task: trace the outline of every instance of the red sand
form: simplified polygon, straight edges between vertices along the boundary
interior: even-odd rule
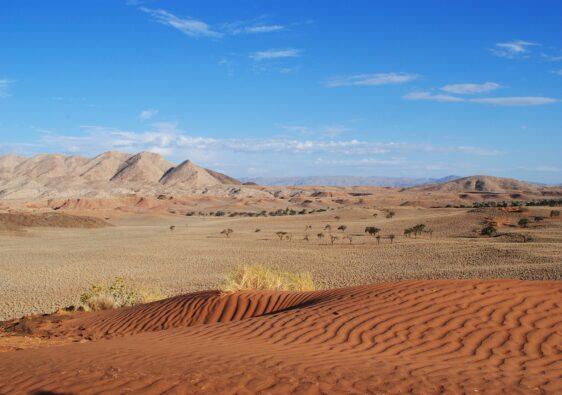
[[[221,295],[216,292],[196,293],[132,308],[96,313],[41,317],[11,326],[14,330],[58,340],[64,338],[84,341],[69,344],[0,353],[0,393],[27,393],[38,391],[73,393],[288,393],[475,393],[561,393],[562,386],[562,283],[507,280],[408,281],[309,293],[273,292],[249,292]]]

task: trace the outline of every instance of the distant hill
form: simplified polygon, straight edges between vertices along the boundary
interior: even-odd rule
[[[448,192],[464,193],[477,192],[499,193],[510,192],[537,192],[541,185],[526,182],[514,179],[489,176],[485,175],[475,175],[442,182],[438,182],[427,185],[412,187],[411,190]]]
[[[241,185],[240,181],[218,172],[201,167],[188,160],[178,165],[170,162],[158,154],[150,152],[142,152],[133,155],[114,151],[104,153],[93,158],[87,158],[79,156],[67,156],[59,154],[41,154],[28,158],[12,155],[0,156],[0,198],[27,199],[41,197],[55,197],[104,196],[139,192],[154,193],[180,193],[195,189],[201,189],[220,186]]]
[[[269,186],[370,186],[393,187],[401,187],[403,188],[432,183],[440,183],[445,182],[459,178],[458,176],[451,175],[443,178],[420,178],[398,177],[369,177],[347,176],[319,176],[297,177],[257,177],[253,178],[249,177],[239,179],[243,182]]]

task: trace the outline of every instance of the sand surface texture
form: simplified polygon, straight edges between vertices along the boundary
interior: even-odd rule
[[[288,393],[408,393],[559,393],[562,389],[562,286],[561,282],[505,280],[417,280],[313,292],[243,292],[231,294],[200,292],[135,307],[104,312],[38,317],[24,325],[19,320],[11,323],[12,336],[37,336],[58,341],[66,339],[75,343],[2,353],[0,365],[0,393],[27,393],[35,391],[86,393]]]

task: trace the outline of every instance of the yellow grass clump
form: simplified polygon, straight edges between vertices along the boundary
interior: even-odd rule
[[[80,297],[80,303],[83,308],[88,311],[92,311],[105,310],[135,305],[159,300],[165,297],[160,290],[137,285],[126,282],[124,278],[118,277],[109,285],[94,284],[91,288]]]
[[[237,268],[227,275],[225,282],[220,288],[223,292],[233,292],[243,290],[266,290],[289,291],[309,291],[317,289],[309,272],[295,273],[275,269],[261,265],[245,265]]]

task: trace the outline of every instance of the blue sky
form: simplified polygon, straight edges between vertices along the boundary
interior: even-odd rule
[[[174,162],[186,159],[238,176],[351,175],[404,176],[430,176],[488,174],[552,183],[562,183],[562,1],[428,1],[424,2],[324,1],[60,1],[52,2],[3,0],[0,5],[0,154],[13,152],[25,155],[54,152],[92,156],[107,150],[160,152]]]

